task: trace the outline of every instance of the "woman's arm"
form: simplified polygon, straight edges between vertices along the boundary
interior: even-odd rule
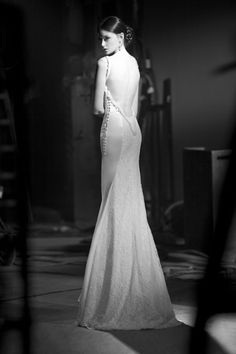
[[[104,95],[106,78],[107,66],[107,62],[104,56],[102,58],[98,60],[97,67],[96,77],[95,86],[94,105],[94,110],[93,108],[94,115],[99,116],[103,115],[104,113]]]
[[[137,86],[135,94],[134,101],[133,99],[132,111],[135,117],[136,116],[137,118],[139,111],[139,98],[140,84],[140,80],[139,83]]]

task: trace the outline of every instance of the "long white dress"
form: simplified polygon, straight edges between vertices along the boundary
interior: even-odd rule
[[[178,325],[171,303],[157,251],[147,219],[140,177],[139,162],[141,139],[141,134],[138,123],[132,109],[137,103],[137,97],[139,78],[139,72],[136,60],[125,49],[109,57],[104,57],[107,61],[108,69],[105,93],[105,113],[101,129],[102,172],[102,200],[87,262],[82,291],[79,298],[78,325],[86,327],[105,330],[116,329],[128,330],[154,328],[163,328]]]

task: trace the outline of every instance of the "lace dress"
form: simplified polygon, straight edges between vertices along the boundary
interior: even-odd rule
[[[102,200],[93,237],[87,262],[82,291],[79,298],[78,325],[102,330],[117,329],[130,329],[164,328],[180,324],[175,318],[157,251],[147,219],[140,177],[139,162],[141,139],[141,133],[135,115],[126,115],[121,107],[113,97],[110,91],[106,85],[105,96],[105,113],[101,129],[102,172]],[[126,52],[117,54],[125,56],[125,60],[129,60],[131,69],[126,72],[131,75],[127,81],[127,96],[131,89],[130,79],[138,85],[139,75],[138,67],[134,58]],[[108,78],[113,68],[112,58],[107,57],[109,67]]]

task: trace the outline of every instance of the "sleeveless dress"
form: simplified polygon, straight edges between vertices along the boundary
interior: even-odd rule
[[[139,159],[141,140],[141,134],[137,120],[135,116],[127,117],[113,98],[110,92],[106,86],[105,95],[105,111],[100,135],[102,158],[101,178],[102,182],[102,200],[92,241],[87,261],[82,291],[78,300],[79,306],[77,324],[84,327],[105,330],[117,329],[128,330],[133,330],[153,328],[164,328],[178,325],[180,323],[175,318],[157,251],[147,219],[140,177]]]

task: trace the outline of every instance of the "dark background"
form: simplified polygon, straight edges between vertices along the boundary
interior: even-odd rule
[[[100,202],[100,186],[99,145],[98,141],[99,123],[93,120],[91,110],[91,91],[93,83],[96,60],[99,55],[97,44],[96,26],[100,18],[107,15],[117,15],[136,28],[142,45],[149,50],[158,91],[157,98],[161,101],[163,80],[168,77],[172,83],[172,110],[175,201],[183,200],[183,148],[204,146],[210,149],[227,149],[234,120],[236,89],[236,71],[227,69],[236,59],[236,7],[233,2],[187,1],[131,1],[87,0],[68,1],[38,0],[30,1],[16,0],[4,2],[18,7],[23,12],[25,35],[25,62],[27,81],[25,99],[30,137],[30,195],[33,211],[40,207],[55,210],[63,219],[87,226],[94,223]]]

